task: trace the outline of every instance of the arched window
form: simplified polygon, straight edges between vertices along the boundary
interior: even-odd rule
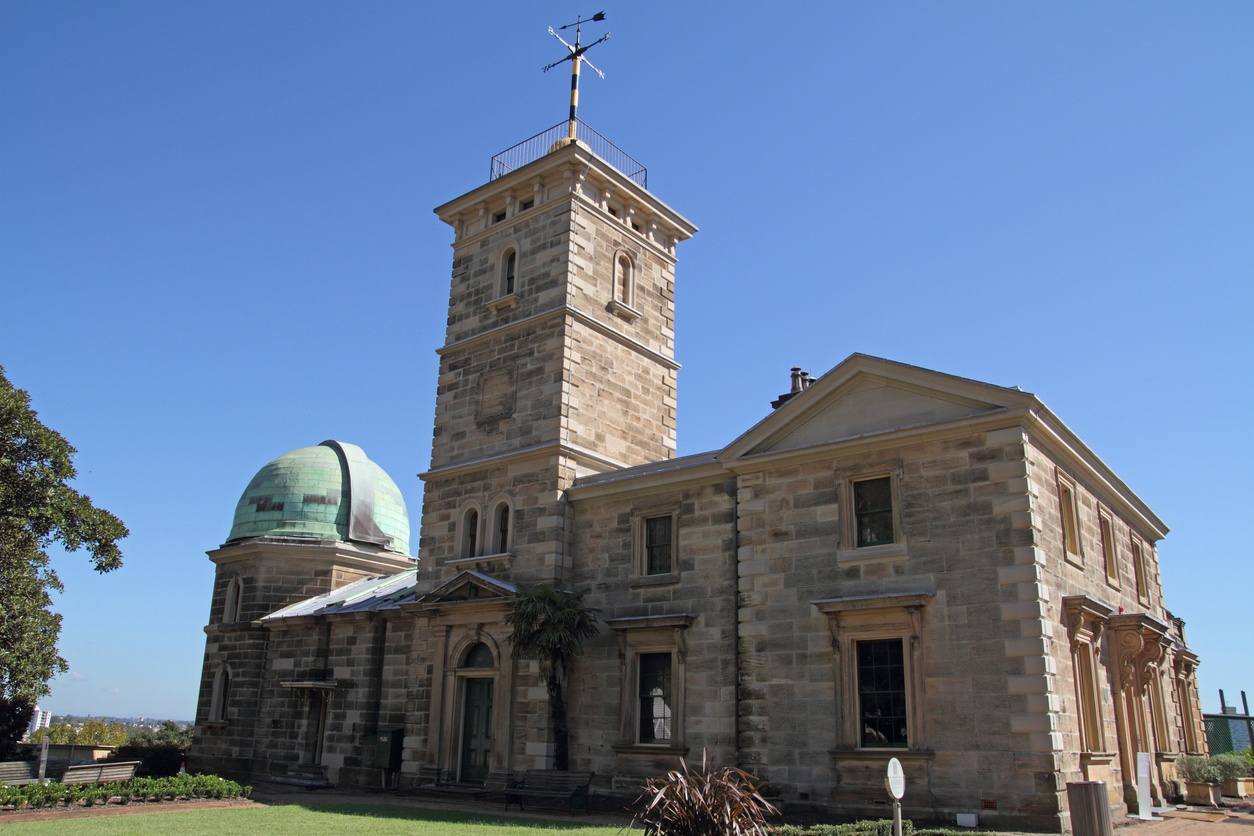
[[[502,260],[501,270],[500,296],[506,296],[510,295],[515,292],[515,288],[517,261],[517,251],[511,248],[507,250]]]
[[[222,620],[223,624],[237,622],[240,618],[242,599],[242,582],[237,574],[230,579],[225,596]]]
[[[501,500],[493,509],[491,517],[491,529],[490,533],[492,554],[502,554],[508,552],[510,547],[512,518],[511,508],[508,500]]]
[[[633,301],[632,296],[633,286],[632,265],[630,260],[626,254],[619,254],[616,260],[615,277],[615,299],[625,305],[631,306]]]
[[[491,650],[484,642],[479,642],[470,647],[465,654],[460,669],[491,669],[495,667],[495,661]]]
[[[477,555],[478,539],[479,515],[478,511],[472,508],[467,511],[463,521],[462,544],[462,557],[469,558]]]
[[[222,665],[215,676],[211,698],[209,717],[210,722],[226,722],[231,683],[231,675],[228,667]]]

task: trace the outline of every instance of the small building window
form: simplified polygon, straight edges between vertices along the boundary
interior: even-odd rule
[[[1137,597],[1139,602],[1148,603],[1148,591],[1144,553],[1144,549],[1141,543],[1136,537],[1131,536],[1131,558]]]
[[[1101,547],[1104,569],[1107,581],[1110,586],[1118,588],[1119,584],[1119,576],[1115,543],[1113,532],[1113,523],[1111,517],[1103,511],[1099,511],[1099,518]]]
[[[670,515],[656,517],[649,517],[645,521],[646,574],[653,575],[672,572],[672,519]]]
[[[525,211],[530,209],[534,207],[535,203],[535,199],[528,199],[521,202],[519,206],[519,211]]]
[[[894,531],[891,477],[885,476],[853,482],[854,504],[854,512],[856,519],[856,544],[858,548],[895,543]]]
[[[1060,476],[1058,482],[1058,487],[1063,544],[1066,558],[1077,565],[1082,565],[1082,558],[1080,542],[1078,508],[1074,484]]]
[[[836,749],[843,750],[893,748],[921,751],[927,749],[924,693],[923,611],[935,593],[921,592],[816,600],[811,603],[829,618],[836,673]]]
[[[878,748],[882,747],[903,748],[907,746],[907,715],[905,669],[902,639],[857,641],[857,668],[860,726],[860,742],[862,747]]]
[[[492,223],[495,224],[504,221],[507,215],[506,211],[503,210],[492,214]]]
[[[672,705],[673,701],[672,658],[671,653],[643,653],[639,655],[638,702],[639,731],[637,741],[642,744],[669,743],[672,739]]]
[[[640,752],[640,747],[648,747],[655,752],[657,747],[668,747],[678,754],[684,754],[684,717],[687,646],[686,633],[697,616],[685,614],[642,616],[606,619],[606,624],[619,635],[620,687],[620,738],[613,748],[620,753]]]

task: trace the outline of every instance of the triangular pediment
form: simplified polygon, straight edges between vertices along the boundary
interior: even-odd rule
[[[864,355],[854,355],[818,379],[726,448],[719,459],[786,451],[905,430],[943,424],[1000,411],[1031,399],[1026,393]]]
[[[446,604],[475,603],[512,598],[516,593],[516,587],[497,578],[472,570],[466,570],[423,596],[419,602],[423,604]]]

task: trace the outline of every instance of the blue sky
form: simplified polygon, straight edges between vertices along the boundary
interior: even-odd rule
[[[452,234],[429,210],[485,181],[490,156],[564,119],[569,75],[539,69],[564,54],[545,29],[604,8],[613,38],[590,54],[607,79],[584,76],[580,116],[648,167],[652,191],[702,228],[678,253],[679,453],[717,449],[761,419],[797,364],[817,376],[856,350],[1036,393],[1173,528],[1159,548],[1169,608],[1187,621],[1207,711],[1218,708],[1217,689],[1254,691],[1248,596],[1254,577],[1243,526],[1252,519],[1251,350],[1246,325],[1254,300],[1254,5],[1247,2],[622,4],[582,8],[555,3],[79,2],[8,0],[0,11],[0,362],[47,422],[78,447],[79,487],[129,524],[123,570],[97,577],[80,554],[60,557],[63,654],[73,670],[55,681],[45,707],[64,712],[191,718],[194,711],[213,568],[203,553],[225,540],[236,500],[255,471],[281,453],[334,437],[359,444],[399,482],[416,521],[429,457],[437,361],[444,325]]]

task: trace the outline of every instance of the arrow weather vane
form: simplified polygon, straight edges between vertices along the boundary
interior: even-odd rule
[[[572,72],[568,136],[573,141],[576,136],[579,70],[581,63],[585,63],[604,80],[604,73],[590,63],[583,55],[594,46],[610,38],[608,31],[604,36],[586,46],[581,46],[581,27],[583,20],[580,16],[575,23],[560,26],[556,31],[550,26],[548,32],[563,43],[571,53],[558,61],[543,67],[545,72],[568,60],[572,62]],[[572,27],[576,27],[576,40],[573,46],[565,41],[558,32]],[[598,12],[588,20],[598,22],[606,20],[604,12]]]

